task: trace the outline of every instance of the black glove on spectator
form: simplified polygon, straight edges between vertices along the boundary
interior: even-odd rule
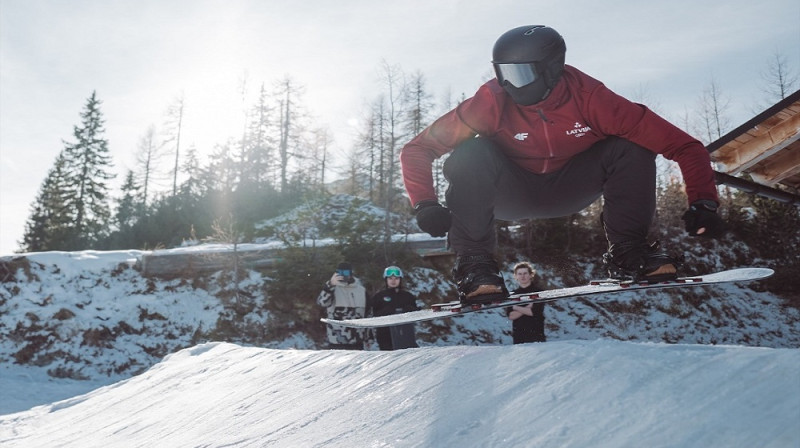
[[[417,223],[420,229],[428,233],[434,237],[441,237],[445,236],[451,226],[452,218],[449,210],[437,202],[432,200],[428,201],[423,201],[415,205],[416,217]]]
[[[714,238],[722,236],[726,230],[724,221],[717,215],[717,205],[714,201],[708,200],[699,200],[692,203],[687,211],[683,214],[682,219],[685,223],[686,230],[690,235]],[[704,232],[700,234],[697,233],[700,228],[705,228]]]

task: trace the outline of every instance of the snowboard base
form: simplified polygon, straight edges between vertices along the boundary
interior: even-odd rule
[[[513,295],[504,300],[483,304],[462,304],[458,300],[432,305],[431,308],[399,314],[361,319],[338,320],[322,318],[322,322],[333,325],[355,328],[377,328],[457,316],[468,313],[506,307],[530,302],[545,303],[566,298],[616,293],[628,291],[702,286],[730,282],[748,282],[766,278],[774,274],[774,270],[767,268],[739,268],[700,276],[682,277],[672,281],[652,283],[646,282],[628,282],[612,280],[594,280],[585,286],[570,287]]]

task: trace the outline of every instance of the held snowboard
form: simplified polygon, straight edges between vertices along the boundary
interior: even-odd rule
[[[700,276],[682,277],[672,281],[654,283],[640,282],[622,282],[615,280],[602,280],[592,281],[588,285],[547,290],[531,293],[512,295],[504,300],[483,304],[462,304],[456,301],[432,305],[430,309],[426,309],[399,314],[361,319],[339,320],[322,318],[322,322],[333,325],[356,328],[372,328],[392,326],[456,316],[468,313],[506,307],[531,302],[544,303],[571,297],[598,295],[606,295],[620,292],[652,289],[677,288],[708,285],[731,282],[747,282],[763,279],[773,275],[774,270],[766,268],[739,268]]]

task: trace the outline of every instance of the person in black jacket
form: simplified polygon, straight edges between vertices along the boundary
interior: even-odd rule
[[[383,316],[418,310],[415,296],[402,288],[403,272],[398,266],[389,266],[384,271],[383,277],[387,288],[373,295],[369,300],[367,307],[369,316]],[[415,332],[413,323],[390,327],[376,328],[376,339],[380,350],[392,350],[416,347]]]
[[[530,342],[545,342],[546,338],[544,330],[544,303],[529,303],[522,305],[515,305],[506,309],[509,318],[512,322],[512,329],[513,343],[518,344]],[[542,290],[535,285],[536,272],[526,261],[516,264],[513,271],[515,279],[520,287],[516,289],[511,294],[528,293],[532,293]]]

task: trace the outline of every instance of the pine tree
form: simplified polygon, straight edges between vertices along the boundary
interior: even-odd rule
[[[349,157],[347,174],[351,183],[350,194],[365,194],[372,203],[379,203],[379,195],[378,175],[382,170],[379,154],[381,141],[380,136],[382,110],[381,112],[382,99],[378,98],[370,106],[363,120],[362,129],[359,133],[358,140]]]
[[[330,147],[333,142],[332,136],[329,130],[323,127],[311,129],[309,137],[305,143],[307,150],[304,157],[303,168],[299,170],[301,175],[305,177],[306,186],[311,190],[325,193],[326,189],[325,184],[326,181],[325,176],[328,169],[328,160],[330,153]]]
[[[141,139],[139,145],[136,157],[138,168],[138,176],[140,180],[140,186],[143,206],[145,205],[155,196],[153,192],[158,180],[163,179],[158,167],[162,166],[161,161],[166,154],[163,150],[164,147],[159,145],[156,140],[156,132],[155,127],[151,125]]]
[[[235,151],[236,143],[230,139],[224,144],[217,144],[209,158],[209,163],[206,182],[208,189],[218,192],[227,198],[236,188],[238,180],[237,162],[235,158]]]
[[[730,99],[723,92],[716,79],[712,76],[710,83],[704,90],[698,102],[698,134],[701,140],[706,144],[710,143],[718,139],[729,130],[729,119],[727,114],[730,104]]]
[[[124,232],[130,230],[140,217],[142,216],[144,204],[140,186],[136,182],[134,175],[132,171],[128,171],[125,181],[121,188],[123,195],[119,200],[115,215],[115,221],[119,231]]]
[[[122,249],[141,246],[141,242],[137,240],[135,229],[137,223],[144,217],[144,200],[141,190],[141,186],[137,184],[133,171],[129,170],[126,176],[125,181],[121,188],[122,196],[117,201],[117,205],[114,216],[114,222],[116,229],[111,235],[109,239],[109,248],[117,248]]]
[[[190,146],[187,151],[182,168],[183,173],[188,177],[180,184],[179,194],[183,200],[189,201],[194,203],[202,196],[203,190],[201,183],[201,179],[203,175],[197,153],[196,147]]]
[[[768,106],[785,98],[793,92],[798,84],[799,79],[797,72],[793,70],[786,56],[776,51],[772,56],[765,71],[762,74],[763,84],[762,89],[767,96]]]
[[[245,145],[246,149],[246,155],[243,162],[241,181],[247,184],[253,184],[263,188],[268,183],[276,184],[277,174],[275,156],[275,138],[271,131],[277,125],[274,116],[274,108],[268,104],[268,94],[264,85],[262,83],[257,104],[251,109]]]
[[[107,224],[111,216],[109,204],[109,187],[107,182],[115,177],[108,170],[113,166],[108,148],[108,142],[104,137],[104,121],[99,107],[101,103],[93,92],[81,114],[81,126],[75,126],[73,131],[74,143],[65,143],[64,155],[67,169],[67,184],[66,205],[74,217],[71,234],[61,243],[66,250],[84,249],[94,247],[106,236],[108,231]]]
[[[409,83],[405,99],[406,107],[404,121],[405,139],[398,148],[398,157],[404,143],[421,133],[431,122],[430,117],[434,107],[434,103],[432,99],[432,95],[428,92],[424,75],[418,71],[412,77]],[[444,190],[442,185],[443,181],[442,166],[443,158],[438,158],[434,163],[433,171],[434,181],[434,188],[437,193]],[[407,199],[402,201],[407,203]]]
[[[416,72],[412,77],[407,91],[405,101],[408,105],[405,120],[405,129],[409,137],[415,136],[421,133],[430,123],[429,117],[434,106],[432,99],[432,95],[427,91],[425,76],[420,72]]]
[[[44,181],[35,200],[31,205],[31,213],[26,224],[21,247],[22,252],[37,252],[57,249],[61,248],[61,243],[70,230],[72,219],[70,212],[65,206],[65,197],[67,193],[67,185],[66,163],[63,153],[60,153]]]
[[[298,150],[305,129],[302,118],[303,114],[300,99],[304,89],[288,76],[276,84],[275,95],[278,99],[278,110],[279,114],[278,125],[278,145],[280,192],[287,192],[290,176],[290,161],[294,160],[301,151]]]

